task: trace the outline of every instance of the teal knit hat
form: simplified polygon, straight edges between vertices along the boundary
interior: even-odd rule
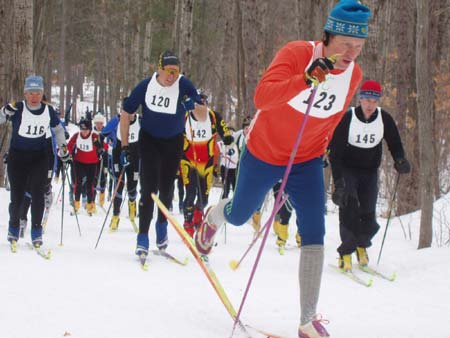
[[[332,10],[324,27],[325,31],[335,35],[342,35],[360,38],[368,38],[368,21],[371,15],[370,9],[359,1],[353,0],[341,0]]]

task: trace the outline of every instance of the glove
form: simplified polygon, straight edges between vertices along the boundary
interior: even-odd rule
[[[8,117],[12,117],[17,111],[17,109],[18,108],[14,107],[15,103],[8,103],[7,105],[2,108],[4,115]]]
[[[59,148],[58,155],[63,163],[65,163],[69,161],[70,159],[70,154],[68,150],[67,145],[63,145]]]
[[[231,148],[229,148],[226,152],[227,155],[231,157],[232,156],[234,155],[235,151],[235,149]]]
[[[226,135],[228,136],[224,136],[223,141],[223,142],[225,145],[229,145],[234,142],[234,137],[230,135]]]
[[[341,178],[335,181],[335,190],[332,195],[332,199],[333,203],[334,203],[341,208],[343,208],[347,205],[349,196],[348,195],[345,188],[345,182],[344,178]]]
[[[315,60],[305,72],[306,82],[309,86],[312,82],[316,86],[325,81],[327,74],[334,68],[332,59],[327,58],[319,58]]]
[[[64,133],[66,141],[67,140],[70,138],[70,134],[66,131]]]
[[[410,172],[411,171],[411,167],[409,161],[404,158],[399,158],[395,160],[394,167],[399,174],[406,174]]]
[[[105,150],[103,147],[99,147],[98,149],[97,147],[97,154],[98,158],[102,158],[103,154],[104,154]]]
[[[195,109],[195,103],[193,99],[191,97],[185,96],[183,100],[183,104],[184,106],[186,111],[191,111]]]
[[[122,149],[120,156],[120,162],[123,167],[127,166],[130,164],[130,160],[131,156],[130,155],[129,146],[123,146]]]

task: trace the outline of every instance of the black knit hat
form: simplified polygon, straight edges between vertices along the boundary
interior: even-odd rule
[[[81,118],[79,122],[79,126],[80,130],[92,130],[92,121],[83,117],[84,118]]]
[[[164,52],[160,54],[159,61],[159,68],[161,68],[161,69],[168,65],[174,65],[179,66],[180,64],[178,57],[175,54],[175,53],[169,50],[165,50]]]

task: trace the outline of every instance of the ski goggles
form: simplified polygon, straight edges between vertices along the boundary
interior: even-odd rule
[[[178,76],[180,73],[179,69],[169,68],[164,67],[161,69],[169,75]]]

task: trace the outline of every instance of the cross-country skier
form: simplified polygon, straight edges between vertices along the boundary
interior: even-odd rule
[[[299,269],[300,299],[301,317],[297,335],[302,338],[329,337],[328,333],[316,315],[324,259],[325,209],[325,200],[322,158],[333,132],[351,101],[362,78],[362,72],[355,60],[361,51],[368,33],[369,8],[356,1],[346,0],[338,3],[332,10],[324,27],[325,33],[322,41],[293,41],[281,48],[257,86],[254,97],[255,105],[258,111],[251,124],[246,149],[241,157],[235,193],[232,200],[223,199],[217,206],[210,209],[196,236],[196,246],[201,253],[208,254],[212,247],[217,229],[225,222],[237,225],[244,224],[261,203],[266,194],[284,175],[293,152],[293,165],[286,182],[286,191],[289,195],[297,215],[297,227],[302,239]],[[299,148],[294,148],[300,132],[302,136]],[[305,112],[311,107],[308,118]],[[316,93],[313,101],[310,95]],[[313,91],[312,84],[317,90]]]
[[[140,122],[137,114],[123,114],[114,116],[103,129],[102,134],[106,136],[111,143],[113,148],[112,153],[112,159],[113,175],[116,183],[123,168],[120,159],[122,148],[122,143],[119,126],[120,119],[129,118],[128,148],[129,152],[128,164],[125,168],[125,171],[120,182],[114,199],[113,214],[110,225],[110,231],[117,231],[120,219],[120,213],[123,197],[124,180],[127,184],[128,204],[128,209],[130,221],[134,224],[136,215],[136,209],[137,187],[139,176],[139,140]]]
[[[217,142],[220,153],[220,171],[221,179],[223,186],[223,191],[222,198],[228,198],[229,193],[231,189],[234,191],[236,183],[236,175],[239,159],[239,149],[235,141],[230,144],[226,145],[223,140]],[[233,132],[233,137],[236,141],[234,130],[232,128],[228,128]]]
[[[56,143],[60,150],[58,155],[65,161],[69,159],[64,130],[53,107],[43,102],[44,83],[42,76],[28,76],[25,81],[24,92],[25,100],[17,103],[10,103],[0,109],[0,123],[4,123],[8,117],[12,122],[12,134],[8,158],[8,176],[11,186],[9,211],[10,215],[8,234],[8,239],[14,247],[19,237],[20,225],[20,208],[24,198],[27,182],[29,182],[29,189],[32,196],[31,207],[31,236],[33,245],[39,248],[42,244],[42,219],[44,211],[44,196],[46,191],[45,186],[48,181],[48,142],[46,137],[49,126],[54,131]]]
[[[104,138],[102,135],[102,131],[106,123],[106,119],[104,115],[99,112],[93,117],[93,127],[94,131],[98,133],[100,138],[100,143],[104,146],[105,150],[101,155],[97,170],[97,174],[95,182],[95,188],[94,195],[99,194],[98,203],[103,209],[105,201],[106,178],[108,170],[108,155],[107,151],[108,146],[104,142]]]
[[[103,154],[104,148],[97,133],[92,131],[92,121],[84,118],[79,120],[79,131],[74,134],[69,141],[68,148],[73,157],[74,181],[73,179],[74,199],[74,211],[78,213],[80,206],[80,198],[83,187],[83,180],[85,183],[85,192],[87,196],[87,203],[86,210],[89,215],[96,213],[96,208],[94,198],[94,184],[97,171],[97,167],[99,162],[99,158]]]
[[[339,261],[339,267],[345,271],[352,271],[352,253],[356,251],[358,263],[362,266],[367,266],[368,260],[367,248],[371,246],[371,240],[380,228],[376,221],[376,206],[378,191],[378,169],[381,163],[382,151],[382,140],[385,139],[393,159],[395,168],[399,174],[410,173],[410,164],[406,158],[399,133],[395,123],[390,114],[379,107],[379,101],[382,95],[381,85],[377,81],[369,80],[362,84],[359,94],[360,106],[351,108],[345,115],[335,130],[330,147],[330,157],[335,190],[332,196],[333,202],[339,206],[339,213],[341,244],[337,250],[340,256]]]
[[[233,143],[233,137],[227,125],[220,114],[208,108],[208,112],[204,119],[197,118],[193,113],[187,111],[185,126],[184,153],[180,165],[183,182],[185,186],[186,194],[184,201],[184,228],[189,235],[193,236],[196,229],[200,225],[203,215],[203,210],[208,203],[209,192],[213,184],[214,154],[215,144],[217,141],[217,133],[222,139],[224,144],[228,146]],[[206,94],[200,94],[203,103],[206,107],[208,103]]]
[[[142,109],[142,118],[139,136],[139,147],[141,163],[141,172],[140,177],[141,195],[139,205],[139,232],[137,236],[136,254],[140,256],[148,254],[149,242],[148,233],[153,214],[154,204],[150,193],[159,193],[160,200],[166,205],[170,205],[173,195],[173,186],[176,173],[178,169],[183,150],[183,134],[185,127],[185,116],[186,110],[193,110],[201,114],[206,114],[206,108],[203,104],[193,84],[184,76],[180,74],[180,63],[178,58],[172,51],[164,51],[159,58],[157,71],[150,77],[140,82],[133,90],[124,103],[122,116],[125,117],[136,112],[141,105]],[[121,162],[123,166],[129,164],[130,151],[128,142],[130,125],[128,118],[120,118],[120,127],[122,142]],[[164,215],[158,210],[158,217],[156,222],[157,244],[158,249],[164,249],[168,246],[167,227],[167,221]]]

